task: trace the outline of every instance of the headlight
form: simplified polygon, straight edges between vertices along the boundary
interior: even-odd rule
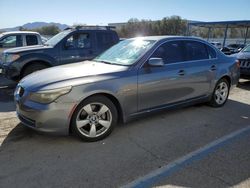
[[[19,57],[20,59],[20,55],[16,54],[5,54],[3,59],[3,63],[6,64],[6,63],[10,63],[18,59]]]
[[[60,89],[48,90],[41,91],[34,93],[30,93],[29,98],[31,100],[39,103],[43,103],[45,104],[50,103],[54,101],[61,96],[66,94],[70,92],[72,88],[70,85],[69,87],[61,88]]]

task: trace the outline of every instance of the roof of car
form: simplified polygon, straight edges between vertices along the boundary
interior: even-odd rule
[[[145,40],[155,40],[157,41],[165,39],[197,39],[201,40],[201,38],[197,37],[193,37],[187,36],[189,37],[185,36],[175,36],[167,35],[164,35],[160,36],[152,36],[136,37],[131,39],[140,38],[141,38]]]
[[[8,32],[1,33],[4,35],[11,34],[40,34],[38,32],[30,31],[10,31]]]

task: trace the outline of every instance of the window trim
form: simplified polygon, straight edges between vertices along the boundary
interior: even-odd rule
[[[161,45],[171,41],[182,41],[187,40],[200,42],[206,45],[208,45],[213,49],[215,50],[216,54],[216,58],[209,59],[195,60],[184,61],[167,64],[164,64],[164,66],[168,65],[177,64],[186,63],[195,62],[207,60],[213,60],[218,59],[218,52],[214,49],[215,48],[211,46],[205,42],[199,40],[184,38],[186,39],[168,39],[164,41],[163,41],[155,47],[155,48],[146,59],[145,61],[141,63],[142,64],[138,66],[139,68],[140,69],[144,67],[150,58],[153,54]]]

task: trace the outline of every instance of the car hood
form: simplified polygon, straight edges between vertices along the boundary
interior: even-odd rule
[[[239,53],[231,55],[232,56],[236,57],[238,59],[250,59],[250,52],[239,52]]]
[[[33,46],[29,46],[21,47],[13,48],[5,50],[4,49],[4,53],[19,53],[29,51],[42,50],[52,48],[51,46],[39,45],[35,45]]]
[[[75,63],[66,65],[58,66],[38,71],[27,76],[20,81],[20,83],[22,86],[30,91],[53,89],[67,86],[71,85],[71,86],[95,82],[109,79],[113,79],[118,77],[122,75],[121,73],[126,71],[129,67],[125,66],[115,65],[91,61],[85,61],[83,62]]]

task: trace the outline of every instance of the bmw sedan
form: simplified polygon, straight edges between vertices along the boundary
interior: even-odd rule
[[[189,105],[208,102],[212,107],[221,107],[226,103],[230,89],[237,84],[239,77],[239,62],[233,57],[226,56],[210,44],[198,38],[170,36],[157,36],[153,37],[143,37],[124,40],[109,49],[91,61],[87,61],[55,67],[33,73],[20,81],[15,91],[15,98],[17,115],[23,124],[33,129],[50,132],[64,132],[69,133],[71,131],[86,141],[96,141],[107,137],[112,131],[119,121],[126,122],[142,114],[160,110]]]

